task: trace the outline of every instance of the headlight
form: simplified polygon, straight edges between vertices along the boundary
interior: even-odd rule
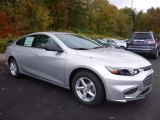
[[[113,74],[127,76],[132,76],[138,74],[140,71],[140,69],[136,69],[124,68],[120,68],[110,67],[106,67],[107,69],[108,70]]]

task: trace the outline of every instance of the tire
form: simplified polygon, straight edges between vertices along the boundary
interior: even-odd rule
[[[80,71],[82,72],[78,72],[73,78],[72,83],[72,90],[75,96],[79,102],[85,105],[90,106],[96,106],[100,104],[104,101],[105,95],[104,87],[101,81],[94,73],[87,71]]]
[[[124,46],[120,46],[120,50],[121,49],[125,50],[126,48]]]
[[[159,55],[159,53],[158,49],[156,49],[156,53],[154,54],[153,55],[153,59],[158,59]]]
[[[20,77],[20,73],[19,70],[18,65],[15,59],[11,59],[9,62],[9,67],[10,73],[12,76],[17,78]]]

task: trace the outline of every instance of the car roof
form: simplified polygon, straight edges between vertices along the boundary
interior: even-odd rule
[[[152,32],[133,32],[136,33],[154,33]]]
[[[73,33],[69,32],[71,33],[67,32],[35,32],[33,33],[28,34],[30,35],[43,34],[51,34],[55,35],[60,34],[75,34]]]

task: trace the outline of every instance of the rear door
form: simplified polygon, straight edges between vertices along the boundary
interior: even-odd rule
[[[18,64],[19,68],[21,71],[22,72],[28,74],[32,74],[32,54],[33,50],[32,45],[34,40],[36,39],[35,36],[27,36],[22,38],[16,43],[15,52],[15,57]]]

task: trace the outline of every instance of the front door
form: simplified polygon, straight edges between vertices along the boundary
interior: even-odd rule
[[[32,54],[33,54],[32,69],[34,75],[48,80],[60,84],[64,85],[65,65],[66,55],[66,53],[65,52],[49,51],[48,52],[45,48],[46,44],[54,44],[58,45],[53,39],[48,36],[44,35],[38,35],[36,43],[34,47],[35,47]]]

